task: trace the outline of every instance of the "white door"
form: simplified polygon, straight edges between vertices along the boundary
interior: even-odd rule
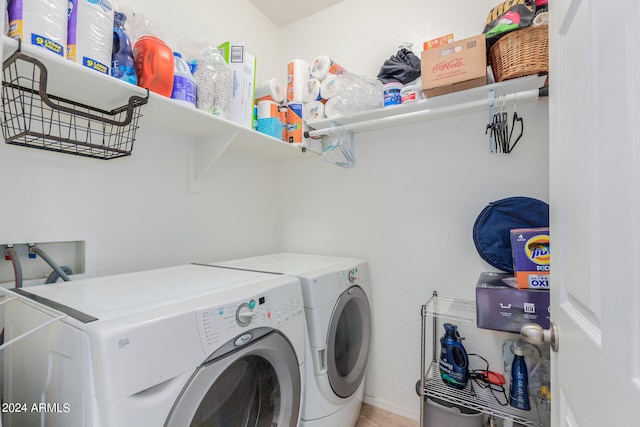
[[[640,178],[640,89],[640,2],[633,0],[552,0],[551,4],[550,101],[551,236],[553,241],[552,282],[552,318],[559,328],[559,352],[552,354],[552,427],[623,427],[640,425]]]

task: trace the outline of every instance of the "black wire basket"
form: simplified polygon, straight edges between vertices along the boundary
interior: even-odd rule
[[[141,117],[140,107],[148,102],[148,97],[131,96],[127,104],[109,111],[90,106],[47,93],[47,68],[42,62],[23,53],[19,49],[3,62],[2,97],[2,132],[7,144],[23,146],[101,159],[111,159],[131,155],[139,118]]]

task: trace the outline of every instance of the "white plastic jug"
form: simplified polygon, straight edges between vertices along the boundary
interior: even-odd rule
[[[175,65],[173,87],[171,98],[182,102],[194,107],[196,106],[196,81],[190,70],[190,68],[179,52],[174,52],[174,57]]]

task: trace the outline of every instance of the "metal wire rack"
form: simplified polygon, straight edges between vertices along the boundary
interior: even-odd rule
[[[428,397],[439,399],[467,408],[513,421],[529,427],[548,427],[550,423],[550,407],[549,402],[532,396],[530,400],[531,406],[531,411],[523,411],[510,406],[501,404],[489,388],[475,387],[471,385],[462,390],[455,389],[444,384],[441,379],[437,359],[437,349],[436,326],[437,319],[461,322],[476,325],[476,313],[475,302],[457,298],[439,296],[435,291],[432,297],[421,308],[421,375],[418,385],[418,393],[423,401]],[[431,360],[428,360],[426,349],[426,338],[428,327],[428,318],[431,318],[432,350]],[[424,427],[424,406],[420,404],[420,424]]]
[[[474,387],[472,383],[463,390],[453,389],[442,381],[439,371],[439,366],[437,362],[431,362],[424,383],[424,396],[443,400],[467,408],[495,416],[504,419],[509,419],[524,426],[533,427],[547,427],[549,423],[549,402],[540,400],[532,397],[530,401],[532,410],[528,411],[520,410],[508,405],[501,405],[489,388]]]
[[[7,144],[23,146],[101,159],[111,159],[131,155],[139,118],[141,117],[140,107],[148,102],[148,97],[131,96],[126,105],[107,111],[59,96],[47,93],[47,68],[42,62],[21,52],[20,47],[3,62],[2,96],[2,132]]]

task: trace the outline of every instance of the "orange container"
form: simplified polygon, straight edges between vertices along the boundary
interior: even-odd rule
[[[170,47],[162,40],[154,36],[142,36],[135,44],[133,50],[134,59],[138,78],[138,86],[146,88],[152,91],[170,98],[173,89],[174,69],[174,56]]]

